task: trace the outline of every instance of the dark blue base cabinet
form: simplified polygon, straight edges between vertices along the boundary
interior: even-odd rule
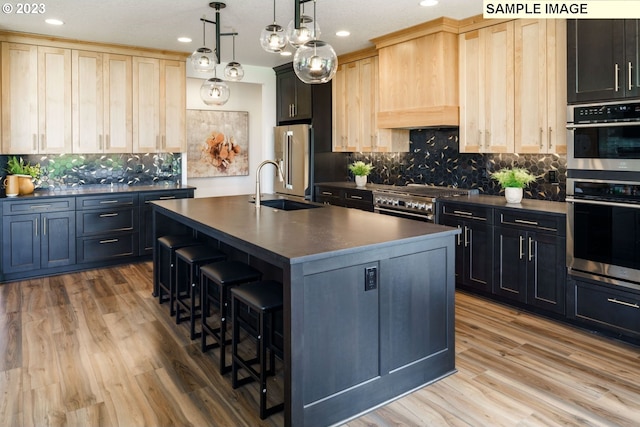
[[[100,267],[147,259],[151,257],[150,242],[153,238],[149,201],[178,198],[192,198],[194,189],[174,189],[151,191],[136,191],[134,187],[125,192],[72,197],[58,196],[29,196],[2,200],[2,233],[0,282],[11,281]]]

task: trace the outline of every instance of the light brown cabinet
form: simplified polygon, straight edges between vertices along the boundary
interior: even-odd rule
[[[71,151],[71,50],[67,49],[8,42],[2,42],[2,151],[6,154],[66,153]]]
[[[132,152],[132,63],[130,56],[78,50],[72,50],[73,136],[73,153],[127,153]]]
[[[567,102],[566,77],[567,64],[566,47],[566,20],[539,20],[515,20],[515,153],[551,153],[566,154],[566,149],[566,107]]]
[[[379,110],[377,114],[378,126],[382,128],[418,128],[428,126],[455,126],[459,125],[458,101],[458,33],[457,22],[448,18],[440,18],[420,25],[372,40],[378,50],[379,62]]]
[[[142,57],[133,57],[133,152],[181,152],[186,150],[186,71],[184,62]]]
[[[377,116],[379,100],[378,59],[376,55],[347,63],[341,64],[334,78],[333,91],[333,120],[334,124],[333,151],[352,152],[397,152],[409,150],[409,131],[402,129],[378,129]]]
[[[459,36],[460,111],[460,152],[493,153],[502,153],[513,152],[514,147],[513,140],[514,115],[513,110],[514,85],[513,62],[514,53],[513,42],[513,21],[464,33]]]

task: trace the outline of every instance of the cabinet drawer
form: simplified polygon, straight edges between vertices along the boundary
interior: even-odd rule
[[[557,233],[561,235],[565,235],[566,225],[566,221],[565,217],[527,212],[519,212],[508,210],[502,210],[498,209],[495,213],[495,217],[496,224],[507,226],[515,226],[519,228],[528,229],[553,233]]]
[[[349,201],[350,200],[358,202],[366,203],[370,203],[373,208],[373,192],[365,190],[349,189],[345,189],[343,192],[343,196],[345,200]]]
[[[487,207],[475,205],[471,205],[455,203],[442,202],[440,206],[440,216],[445,217],[481,221],[487,224],[493,224],[492,209]]]
[[[64,211],[75,210],[75,198],[47,198],[49,199],[37,200],[39,201],[31,200],[27,201],[21,200],[5,200],[2,205],[2,211],[3,215],[47,212]]]
[[[617,330],[625,334],[640,336],[640,294],[582,282],[575,281],[575,318],[595,323],[608,328]]]
[[[137,194],[113,194],[115,195],[103,196],[86,196],[77,198],[77,210],[94,209],[108,209],[116,207],[133,206],[137,205]]]
[[[77,236],[85,236],[108,233],[132,231],[137,230],[138,226],[138,208],[117,208],[113,209],[108,209],[80,211],[76,212],[76,232]]]
[[[161,191],[149,193],[144,193],[140,195],[140,202],[144,205],[148,205],[150,201],[165,200],[180,199],[192,197],[190,190],[178,190],[176,191]]]
[[[136,256],[138,254],[137,249],[139,245],[138,240],[138,233],[130,233],[121,235],[105,237],[106,236],[91,238],[77,238],[77,261],[80,263],[100,261]]]

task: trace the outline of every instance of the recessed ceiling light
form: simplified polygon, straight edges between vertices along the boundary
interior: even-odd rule
[[[291,56],[292,54],[292,52],[284,50],[285,51],[281,51],[280,54],[282,56]]]
[[[57,19],[53,19],[51,18],[45,20],[46,23],[52,25],[62,25],[65,23],[62,21]]]
[[[177,40],[182,43],[191,43],[192,41],[192,39],[188,37],[179,37]]]
[[[341,37],[346,37],[350,35],[350,32],[346,30],[341,30],[336,32],[336,36]]]
[[[421,6],[427,7],[430,6],[434,6],[438,4],[438,1],[436,0],[423,0],[418,4]]]

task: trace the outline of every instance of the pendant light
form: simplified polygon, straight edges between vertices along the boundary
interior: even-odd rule
[[[337,70],[338,63],[336,54],[331,45],[323,41],[317,40],[314,30],[314,38],[298,48],[294,54],[293,65],[294,71],[298,78],[305,83],[312,84],[319,84],[329,82],[334,76]],[[316,0],[313,0],[314,6],[314,28],[316,20]]]
[[[207,80],[202,84],[200,91],[201,98],[205,104],[220,106],[226,104],[230,96],[230,90],[228,85],[221,79],[217,78],[217,74],[214,74],[214,77]]]
[[[200,72],[209,72],[213,71],[216,65],[216,58],[212,50],[206,47],[205,36],[205,31],[206,21],[203,16],[203,47],[199,48],[191,54],[191,63],[194,70]]]
[[[234,31],[233,36],[233,60],[226,65],[224,72],[225,77],[230,81],[240,81],[244,76],[244,70],[241,64],[235,61],[235,37],[236,33]]]
[[[274,10],[273,15],[274,19],[273,24],[267,26],[261,31],[260,42],[262,47],[265,51],[273,53],[278,53],[282,51],[286,44],[286,34],[283,28],[276,23],[276,2],[273,0],[273,7]]]
[[[298,28],[296,26],[295,17],[288,23],[286,35],[288,41],[291,46],[297,49],[305,43],[320,35],[320,29],[319,27],[312,17],[304,14],[304,3],[302,3],[302,13],[300,16]]]

